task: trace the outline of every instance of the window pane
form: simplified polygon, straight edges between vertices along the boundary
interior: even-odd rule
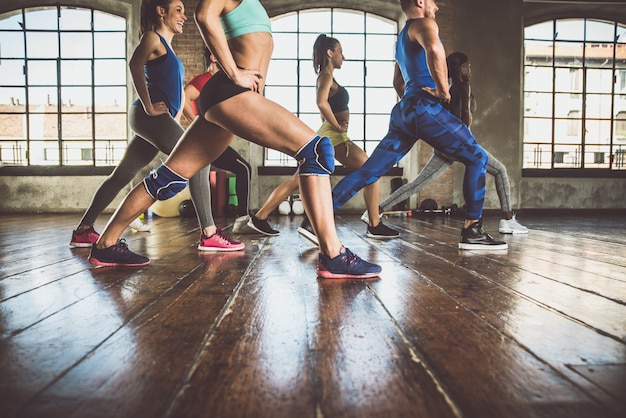
[[[341,34],[338,38],[342,45],[344,55],[347,60],[363,60],[365,57],[365,36],[361,34]]]
[[[585,128],[586,132],[585,142],[587,145],[594,144],[610,144],[611,132],[611,125],[610,121],[602,120],[587,120]]]
[[[600,168],[608,168],[609,166],[611,156],[610,153],[610,147],[606,146],[589,146],[585,148],[585,154],[584,161],[585,167]]]
[[[367,13],[365,21],[367,33],[388,34],[392,36],[395,42],[397,27],[396,23],[390,20]]]
[[[124,18],[107,13],[95,10],[94,13],[94,31],[105,31],[109,30],[126,31],[126,23]]]
[[[313,64],[312,60],[300,60],[300,86],[316,86],[316,75],[314,71]]]
[[[92,118],[90,113],[81,113],[71,114],[65,113],[61,115],[61,121],[63,130],[62,134],[64,139],[76,139],[93,138]]]
[[[554,38],[553,21],[549,21],[541,23],[526,27],[524,31],[524,37],[527,39],[543,40],[547,40],[552,41]]]
[[[312,88],[308,88],[302,87],[304,88],[300,88],[299,111],[302,112],[314,112],[319,114],[319,110],[316,103],[316,89],[311,87]],[[289,110],[296,110],[294,108]]]
[[[530,144],[526,143],[523,147],[523,168],[531,168],[550,169],[552,164],[551,151],[551,144],[546,145],[544,144]]]
[[[65,58],[91,58],[93,54],[92,36],[91,33],[61,33],[61,55]]]
[[[584,20],[556,20],[555,39],[557,40],[580,41],[584,40],[585,29],[584,24]]]
[[[297,51],[297,57],[303,59],[312,59],[313,52],[313,48],[315,41],[319,35],[318,33],[310,34],[300,33],[298,41],[298,50],[294,52],[289,56],[294,57]]]
[[[395,51],[393,47],[396,39],[396,35],[368,35],[366,38],[366,58],[373,59],[395,60]]]
[[[56,85],[58,81],[57,72],[57,62],[50,60],[28,61],[28,80],[30,85]]]
[[[524,44],[525,54],[525,64],[529,65],[546,66],[546,65],[551,66],[553,63],[553,53],[554,45],[552,41],[530,41],[526,40]]]
[[[58,17],[57,16],[57,8],[42,8],[40,9],[32,9],[27,12],[25,16],[25,29],[30,30],[36,29],[57,30]]]
[[[21,86],[25,85],[24,68],[25,64],[25,60],[2,60],[2,65],[0,65],[0,83],[4,85],[14,85]]]
[[[93,157],[92,145],[90,141],[62,141],[63,162],[64,164],[73,166],[78,165],[91,165]]]
[[[4,29],[15,30],[20,30],[22,27],[21,23],[23,22],[21,10],[16,10],[18,11],[9,12],[3,15],[0,21],[0,30]]]
[[[583,92],[583,73],[582,69],[578,68],[555,68],[555,81],[556,83],[555,90],[559,92]]]
[[[70,30],[86,30],[88,31],[92,29],[91,18],[91,10],[61,7],[60,12],[59,25],[59,29],[63,31]]]
[[[397,95],[394,89],[386,88],[377,89],[373,88],[366,88],[367,100],[366,113],[378,113],[389,114],[394,106],[397,102]]]
[[[347,11],[343,11],[335,10],[333,14],[333,27],[332,29],[333,33],[362,33],[365,31],[364,24],[365,20],[364,19],[363,13],[359,12],[358,13]]]
[[[578,144],[582,143],[582,120],[580,119],[570,118],[572,119],[556,119],[554,122],[555,131],[554,136],[554,140],[555,144]]]
[[[28,116],[29,134],[31,139],[58,139],[58,124],[57,113],[32,113]]]
[[[586,117],[591,118],[600,118],[611,119],[612,114],[611,113],[612,97],[609,95],[587,94],[585,98],[586,103]]]
[[[394,63],[390,61],[388,62],[369,62],[367,66],[367,77],[366,86],[375,86],[388,87],[393,85]]]
[[[288,87],[266,86],[265,91],[265,96],[269,99],[279,104],[287,109],[291,111],[296,111],[297,101],[297,90],[292,87]]]
[[[613,44],[608,45],[606,44],[599,44],[585,44],[585,65],[589,67],[603,68],[607,68],[612,69],[613,65]]]
[[[341,69],[334,72],[335,77],[339,82],[341,84],[348,86],[358,85],[362,85],[364,80],[364,65],[363,61],[344,61]]]
[[[90,85],[92,82],[91,61],[85,60],[61,60],[61,85]]]
[[[59,144],[55,141],[30,141],[30,165],[57,165],[59,160],[59,149],[58,151]]]
[[[611,70],[587,69],[587,92],[602,93],[611,93],[613,86],[613,71]]]
[[[272,55],[273,59],[289,58],[293,57],[294,53],[297,49],[297,34],[289,33],[273,33],[272,35],[274,39],[274,49]]]
[[[300,13],[299,28],[299,32],[309,32],[317,34],[321,33],[325,33],[329,34],[331,31],[331,27],[330,14],[326,11],[309,11]]]
[[[95,114],[95,139],[127,139],[127,120],[125,114]]]
[[[525,69],[525,75],[524,82],[526,91],[549,92],[553,90],[553,67],[541,67],[527,66]]]
[[[367,117],[367,132],[366,139],[380,141],[387,133],[389,125],[389,114],[384,115],[372,115]],[[367,151],[371,154],[371,151],[373,151],[374,147]]]
[[[78,112],[82,113],[91,111],[92,101],[91,87],[62,87],[61,92],[61,97],[64,108],[62,112],[71,112],[73,113]]]
[[[2,62],[3,66],[7,58],[25,58],[24,41],[24,32],[10,32],[6,31],[4,32],[0,32],[0,41]]]
[[[26,35],[28,56],[31,58],[56,58],[59,56],[58,43],[58,37],[57,33],[37,33],[27,32]]]
[[[20,88],[6,87],[0,87],[0,106],[3,106],[3,111],[6,112],[19,113],[25,111],[25,106],[26,102],[25,97],[25,88],[21,87]]]
[[[126,85],[126,64],[125,60],[97,60],[94,62],[95,72],[95,84],[100,85]]]
[[[271,60],[266,83],[268,84],[281,85],[297,85],[298,81],[297,61],[293,60]]]
[[[94,33],[94,54],[95,58],[126,58],[126,38],[125,33],[121,32],[117,33],[114,32],[110,33]]]
[[[555,117],[569,117],[572,112],[578,112],[579,115],[582,110],[582,94],[555,94],[554,98],[555,104]]]
[[[525,112],[525,116],[533,116],[552,117],[552,94],[548,93],[530,93],[526,92],[525,95],[524,108]]]
[[[524,131],[524,142],[551,143],[552,141],[552,119],[530,118],[525,118]]]
[[[126,87],[95,87],[95,112],[120,112],[127,113],[127,108],[126,103],[127,91]]]
[[[0,114],[0,126],[2,126],[2,133],[0,136],[0,147],[4,148],[6,146],[5,139],[19,139],[26,138],[26,134],[25,130],[26,122],[25,115],[17,113],[13,114]],[[7,105],[1,104],[0,108],[2,112],[6,111]],[[13,144],[13,141],[9,142]]]
[[[563,42],[555,42],[555,65],[562,66],[582,67],[583,51],[583,43]]]
[[[96,166],[111,166],[117,164],[123,156],[127,145],[127,141],[118,141],[113,140],[109,141],[97,141],[95,150]]]
[[[30,87],[28,90],[28,98],[31,111],[36,108],[38,111],[57,112],[58,97],[57,88],[55,87]]]
[[[289,14],[281,15],[280,19],[273,20],[271,25],[273,34],[280,32],[296,32],[298,29],[298,13],[287,13]]]
[[[586,40],[589,42],[604,42],[613,43],[615,38],[615,26],[613,23],[609,23],[595,20],[586,20]]]

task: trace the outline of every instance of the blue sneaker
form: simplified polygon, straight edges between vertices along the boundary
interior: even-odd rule
[[[129,250],[125,239],[121,239],[118,243],[112,246],[103,249],[99,249],[96,247],[96,243],[93,244],[89,258],[89,263],[100,266],[128,266],[132,267],[148,265],[150,261],[148,258],[135,253]]]
[[[343,248],[346,250],[334,258],[330,258],[320,252],[317,270],[317,276],[328,279],[350,279],[369,278],[378,276],[382,270],[380,266],[363,260],[347,248]]]

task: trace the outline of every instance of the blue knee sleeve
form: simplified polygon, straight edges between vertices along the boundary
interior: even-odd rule
[[[306,144],[296,153],[295,157],[298,162],[298,175],[329,175],[333,173],[334,169],[334,148],[329,138],[325,137],[316,136]]]
[[[188,180],[173,171],[163,163],[157,168],[151,171],[149,175],[145,177],[143,182],[147,192],[151,195],[153,199],[160,200],[166,200],[174,196],[186,187]]]

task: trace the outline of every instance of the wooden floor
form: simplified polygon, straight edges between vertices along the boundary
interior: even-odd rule
[[[279,217],[273,221],[282,233],[277,238],[241,234],[247,249],[236,253],[200,253],[196,250],[198,230],[193,218],[150,218],[152,233],[126,233],[131,249],[151,256],[152,265],[142,268],[95,268],[87,262],[88,249],[69,249],[70,232],[80,216],[66,215],[0,215],[0,414],[4,417],[312,417],[568,417],[626,417],[626,217],[519,217],[531,230],[527,236],[504,236],[510,248],[502,253],[461,252],[456,248],[462,221],[440,215],[433,218],[390,218],[386,222],[401,230],[401,239],[384,242],[364,238],[365,227],[356,215],[337,217],[338,231],[345,245],[361,256],[384,266],[380,280],[356,281],[319,280],[315,275],[317,250],[295,232],[300,218]],[[487,230],[498,236],[496,216],[485,220]],[[107,217],[102,217],[95,226],[101,230]]]

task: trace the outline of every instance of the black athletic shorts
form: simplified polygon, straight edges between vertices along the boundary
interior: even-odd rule
[[[203,115],[209,108],[234,96],[250,90],[237,85],[230,79],[228,77],[224,71],[220,71],[212,77],[209,80],[202,89],[197,100],[197,106],[199,114]]]

